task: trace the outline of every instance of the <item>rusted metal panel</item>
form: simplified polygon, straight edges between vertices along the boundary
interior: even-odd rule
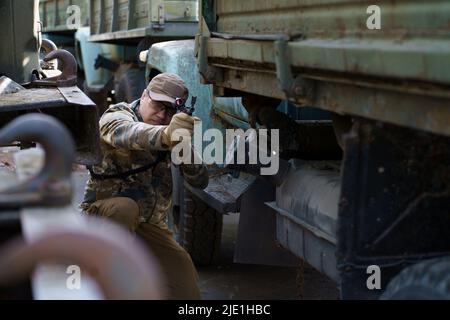
[[[364,79],[353,80],[341,78],[333,78],[333,81],[327,81],[328,77],[312,76],[309,78],[320,80],[315,83],[314,98],[308,101],[295,97],[290,97],[288,100],[298,105],[303,104],[339,113],[364,117],[439,134],[450,136],[450,122],[449,93],[444,88],[435,86],[403,83],[399,85],[381,81],[374,83],[368,82]],[[285,94],[281,89],[275,76],[267,72],[263,73],[244,70],[228,69],[223,72],[223,81],[219,85],[223,87],[280,99],[286,98]]]
[[[13,81],[11,79],[4,76],[0,77],[0,95],[2,95],[14,93],[18,92],[20,90],[24,90],[25,88]]]
[[[235,99],[235,101],[230,101],[230,98],[215,98],[214,100],[213,111],[216,116],[220,118],[213,123],[220,123],[224,121],[229,126],[236,128],[241,128],[246,130],[251,128],[248,121],[248,115],[243,115],[245,109],[241,106],[238,98]],[[220,122],[216,121],[220,119]]]
[[[50,88],[46,89],[42,88],[20,90],[14,93],[2,95],[0,101],[0,115],[1,113],[0,127],[6,125],[16,117],[25,113],[44,113],[53,116],[65,124],[72,134],[75,140],[76,146],[76,162],[87,165],[92,164],[96,164],[100,159],[98,119],[99,117],[97,108],[93,102],[84,95],[78,87],[68,87],[66,88]]]
[[[307,262],[320,272],[325,274],[338,284],[340,280],[336,261],[335,251],[336,253],[336,246],[322,237],[316,235],[303,225],[295,222],[290,217],[278,214],[276,218],[277,239],[281,245],[289,250],[299,257]]]
[[[386,40],[354,40],[312,39],[301,41],[293,41],[288,43],[288,54],[291,58],[290,67],[295,68],[303,68],[325,70],[336,72],[350,72],[356,75],[367,75],[379,77],[389,77],[401,79],[406,78],[418,81],[428,81],[446,84],[450,84],[450,64],[448,60],[450,53],[450,43],[432,39],[397,42]],[[275,72],[277,67],[275,59],[276,51],[272,42],[262,42],[238,39],[231,41],[224,39],[211,38],[208,42],[207,52],[212,64],[219,66],[236,67],[240,65],[244,68]]]
[[[370,29],[367,24],[371,1],[329,0],[313,1],[309,0],[251,1],[242,2],[217,0],[212,7],[210,2],[203,1],[202,13],[207,23],[201,22],[202,35],[197,38],[199,69],[206,82],[217,86],[280,99],[286,99],[300,106],[311,106],[352,115],[357,115],[441,134],[448,135],[450,119],[448,108],[450,77],[450,33],[449,24],[450,2],[441,0],[425,1],[385,1],[378,4],[381,14],[381,30]],[[362,99],[363,95],[369,96],[369,101]],[[425,112],[427,117],[416,117]],[[217,15],[214,21],[208,18]]]
[[[40,19],[43,25],[43,32],[50,33],[75,32],[77,28],[87,26],[89,25],[89,7],[88,0],[39,0],[39,7]],[[73,27],[71,26],[74,20],[69,19],[75,12],[71,10],[68,11],[69,6],[77,6],[80,10],[80,25]],[[68,18],[71,23],[67,24]]]
[[[93,101],[86,96],[81,90],[76,90],[79,88],[75,87],[59,87],[58,89],[60,93],[61,93],[68,103],[73,104],[75,104],[85,106],[91,106],[93,105]]]
[[[105,33],[94,34],[90,36],[90,41],[97,42],[117,43],[115,42],[123,43],[146,37],[156,37],[163,41],[180,38],[193,38],[198,32],[198,28],[197,24],[185,22],[178,22],[171,24],[166,24],[165,28],[161,30],[158,30],[151,27],[141,28],[137,28],[130,30],[120,31]]]
[[[336,245],[336,222],[338,218],[338,207],[340,191],[340,181],[339,162],[316,161],[318,162],[297,161],[295,162],[283,183],[277,190],[277,196],[276,203],[281,215],[287,215],[294,220],[303,221],[305,225],[311,226],[310,231],[314,232],[318,236]]]
[[[59,93],[58,89],[33,89],[23,90],[13,94],[8,94],[2,95],[0,102],[0,112],[17,111],[26,110],[32,107],[35,109],[39,109],[50,108],[54,107],[63,106],[66,102],[63,96]]]
[[[292,166],[282,185],[277,188],[275,201],[266,204],[272,208],[276,214],[277,241],[284,247],[335,281],[339,283],[340,279],[337,267],[336,248],[338,242],[337,231],[339,198],[340,194],[340,174],[339,169],[340,163],[335,161],[292,161]]]
[[[271,0],[251,0],[243,2],[238,0],[216,0],[217,32],[227,32],[235,34],[267,34],[300,32],[308,37],[321,38],[342,38],[346,37],[373,38],[387,37],[400,39],[409,38],[417,36],[437,38],[448,34],[448,13],[450,9],[450,3],[445,0],[414,1],[406,0],[374,2],[370,0]],[[374,4],[380,5],[382,15],[382,35],[376,30],[368,30],[366,23],[368,17],[367,8]]]
[[[276,212],[277,238],[280,244],[334,280],[339,282],[339,276],[336,264],[335,250],[338,241],[336,231],[338,216],[338,208],[340,189],[340,182],[339,163],[332,161],[293,161],[292,166],[282,185],[277,188],[275,202],[266,203]]]
[[[198,0],[168,1],[154,0],[150,1],[146,0],[90,0],[91,12],[91,41],[108,42],[145,37],[150,36],[171,39],[169,38],[192,37],[198,32]]]

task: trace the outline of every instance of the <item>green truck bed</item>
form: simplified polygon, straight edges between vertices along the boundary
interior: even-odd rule
[[[199,69],[207,83],[213,83],[217,88],[237,90],[255,94],[289,100],[300,106],[313,106],[340,113],[370,118],[442,134],[450,135],[450,109],[448,105],[450,94],[450,2],[445,0],[419,0],[377,1],[377,7],[372,7],[373,1],[361,0],[287,0],[273,1],[203,0],[202,7],[201,35],[197,37],[197,46]],[[375,25],[378,20],[380,28]]]

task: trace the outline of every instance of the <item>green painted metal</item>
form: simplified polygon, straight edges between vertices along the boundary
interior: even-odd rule
[[[90,0],[90,4],[91,20],[90,24],[91,30],[91,41],[112,42],[128,41],[145,37],[156,37],[168,39],[173,38],[180,38],[193,37],[198,31],[198,0],[169,1],[157,0]]]
[[[1,48],[0,53],[0,76],[4,75],[19,83],[30,82],[31,72],[39,68],[39,63],[38,50],[39,44],[37,0],[0,0],[0,30],[2,30],[0,37]]]
[[[68,11],[69,6],[75,5],[80,8],[80,27],[84,27],[89,25],[89,11],[88,0],[39,0],[39,4],[40,18],[43,25],[43,32],[60,33],[74,32],[79,28],[74,28],[66,23],[72,11]]]
[[[377,2],[381,9],[381,30],[368,30],[366,23],[369,16],[366,11],[372,1],[325,0],[319,1],[219,1],[217,3],[217,13],[219,20],[216,31],[234,35],[251,34],[255,36],[265,34],[298,35],[299,39],[291,38],[289,44],[292,67],[322,69],[368,75],[410,78],[420,80],[450,83],[450,60],[446,59],[450,54],[450,2],[441,0],[423,1],[383,1]],[[240,59],[255,63],[275,63],[275,54],[273,44],[269,42],[238,40],[233,41],[217,39],[211,39],[208,50],[208,56],[212,58]]]
[[[198,62],[205,81],[219,87],[228,88],[280,99],[285,98],[301,106],[309,105],[333,111],[361,116],[443,134],[449,135],[448,100],[450,96],[450,2],[446,0],[413,1],[407,0],[388,1],[354,0],[250,0],[246,1],[230,0],[216,0],[213,7],[205,0],[202,9],[201,34],[197,39]],[[368,20],[374,13],[367,10],[374,4],[380,7],[381,30],[370,29],[367,24]],[[369,108],[367,101],[355,99],[352,95],[358,96],[364,92],[377,102]],[[331,85],[347,90],[339,92],[340,98],[330,99]],[[416,119],[418,113],[411,114],[412,110],[427,114],[427,120]],[[431,109],[422,97],[434,97]],[[401,104],[396,94],[401,94],[410,105]],[[211,21],[211,16],[217,16],[216,24]],[[398,110],[399,104],[404,109]]]
[[[376,39],[383,38],[400,39],[420,37],[445,38],[448,34],[449,29],[448,22],[450,3],[445,0],[398,0],[394,1],[386,0],[377,1],[367,0],[249,0],[245,1],[233,0],[216,0],[216,15],[218,16],[217,31],[238,34],[249,34],[300,33],[309,38],[359,38]],[[382,20],[382,32],[368,29],[366,23],[368,17],[367,8],[372,5],[377,5],[381,8]]]

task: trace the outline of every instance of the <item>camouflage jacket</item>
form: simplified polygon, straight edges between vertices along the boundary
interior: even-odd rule
[[[123,103],[110,106],[100,119],[100,144],[103,157],[101,164],[92,168],[94,174],[107,175],[112,175],[143,167],[155,161],[158,156],[163,159],[148,170],[124,178],[102,179],[95,179],[91,176],[86,185],[84,199],[80,207],[86,211],[94,201],[117,197],[128,197],[136,201],[140,209],[141,221],[152,223],[162,227],[166,227],[166,218],[172,204],[172,182],[170,158],[170,153],[167,147],[161,143],[161,132],[166,126],[149,125],[143,122],[137,110],[139,99],[131,104]],[[180,170],[186,181],[195,187],[204,188],[208,182],[208,175],[205,165],[181,165]]]

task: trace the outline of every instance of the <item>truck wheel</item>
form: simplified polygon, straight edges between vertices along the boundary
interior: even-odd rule
[[[117,103],[121,102],[125,102],[130,103],[140,98],[144,89],[146,88],[145,83],[145,71],[140,69],[134,68],[129,68],[122,76],[118,84],[115,89],[115,95]]]
[[[419,299],[442,300],[446,300],[450,299],[450,257],[428,260],[406,268],[391,280],[385,292],[382,294],[381,299],[386,300],[415,300]]]
[[[223,218],[222,214],[213,209],[187,190],[185,190],[185,204],[186,208],[185,213],[178,217],[170,217],[169,222],[169,226],[173,232],[177,241],[190,255],[193,261],[196,266],[205,266],[210,265],[216,262],[220,254],[220,250],[222,230]]]

